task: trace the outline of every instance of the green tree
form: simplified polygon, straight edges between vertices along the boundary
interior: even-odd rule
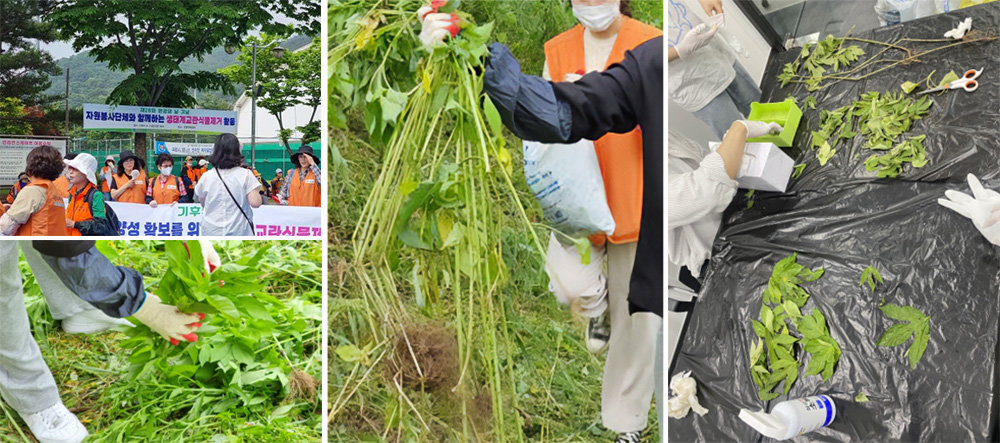
[[[312,137],[311,142],[319,138],[316,114],[322,98],[320,86],[320,45],[318,39],[314,39],[308,48],[294,52],[286,51],[280,58],[275,56],[270,49],[261,49],[272,45],[276,45],[283,40],[280,36],[265,34],[258,37],[250,37],[240,50],[240,54],[237,58],[239,63],[218,71],[233,82],[246,85],[249,92],[252,81],[252,44],[256,43],[258,47],[256,60],[258,92],[257,97],[257,106],[266,110],[276,118],[279,126],[279,135],[287,151],[291,154],[289,139],[293,132],[291,127],[287,129],[281,113],[299,104],[313,107],[310,120],[307,124],[295,128],[303,132],[303,143],[307,143],[306,137]]]
[[[37,42],[47,43],[56,40],[57,36],[54,28],[48,23],[39,19],[51,8],[51,0],[0,0],[0,97],[18,97],[24,104],[31,105],[43,103],[48,99],[43,93],[50,85],[50,76],[62,74],[60,70],[55,64],[50,54],[35,48]]]
[[[30,135],[33,129],[27,119],[28,114],[20,99],[13,97],[4,97],[0,99],[0,134],[23,135]]]
[[[110,104],[149,106],[190,107],[196,103],[191,90],[221,90],[225,93],[234,93],[232,85],[226,77],[216,72],[203,71],[183,72],[180,64],[189,59],[201,60],[215,48],[226,45],[238,46],[246,36],[255,30],[282,35],[296,31],[319,32],[320,3],[294,0],[232,0],[228,1],[194,0],[157,1],[102,0],[59,0],[49,20],[59,31],[62,39],[71,40],[76,51],[89,50],[98,62],[105,63],[111,70],[129,72],[128,76],[113,89],[105,101]],[[135,137],[136,153],[142,157],[145,153],[146,133],[136,133]],[[282,24],[275,20],[276,13],[298,21],[296,25]]]

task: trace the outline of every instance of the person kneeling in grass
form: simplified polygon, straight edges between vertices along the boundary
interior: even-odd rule
[[[103,193],[98,190],[95,173],[97,165],[96,159],[89,154],[83,153],[70,160],[65,160],[69,185],[69,196],[66,211],[66,226],[71,236],[113,236],[118,235],[117,219],[110,207],[106,206]]]
[[[62,153],[49,145],[41,145],[28,152],[26,171],[31,182],[21,190],[12,204],[3,206],[4,210],[0,212],[0,236],[10,236],[15,234],[21,236],[67,236],[65,205],[63,200],[66,196],[55,185],[53,181],[59,178],[64,168]]]

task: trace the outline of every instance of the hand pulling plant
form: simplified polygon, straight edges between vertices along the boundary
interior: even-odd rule
[[[764,293],[759,320],[751,320],[752,327],[759,340],[751,345],[750,354],[751,377],[759,389],[758,396],[763,401],[768,401],[782,395],[786,395],[798,377],[800,362],[797,355],[799,346],[810,354],[811,358],[805,375],[822,374],[823,381],[827,381],[832,375],[841,354],[841,349],[838,343],[830,334],[825,318],[817,307],[808,314],[800,312],[810,296],[799,284],[817,280],[823,275],[823,269],[811,270],[796,262],[797,253],[776,263]],[[783,381],[783,392],[771,392]],[[792,335],[793,330],[800,336]]]
[[[415,13],[420,1],[366,1],[337,2],[333,13],[349,19],[333,40],[340,43],[330,50],[336,88],[347,101],[365,104],[365,125],[373,141],[384,142],[382,167],[354,233],[354,264],[364,287],[364,300],[373,314],[369,319],[377,344],[371,351],[384,357],[391,340],[409,320],[400,295],[408,291],[396,278],[406,279],[416,304],[426,312],[441,314],[439,301],[449,298],[454,310],[451,320],[458,343],[458,378],[449,388],[460,400],[463,423],[456,439],[523,440],[511,373],[504,300],[498,294],[507,274],[501,252],[500,226],[507,215],[497,210],[496,199],[514,199],[520,212],[516,215],[534,235],[511,180],[511,156],[505,147],[499,115],[489,98],[482,93],[481,66],[492,24],[477,26],[459,12],[461,32],[430,53],[423,52],[415,38],[419,24]],[[492,437],[487,438],[472,424],[471,396],[478,376],[484,379],[491,399]],[[356,370],[331,405],[330,421],[349,399],[348,384],[362,382],[369,372]],[[427,431],[431,429],[405,396],[402,377],[394,377],[392,383]],[[351,70],[361,83],[345,86],[348,77],[337,77],[346,58],[352,58]],[[411,350],[406,354],[419,369],[421,364]],[[402,421],[386,420],[386,434],[393,425]],[[413,347],[407,338],[401,346]],[[534,236],[536,248],[543,250]]]
[[[197,342],[172,346],[143,324],[129,329],[122,347],[131,349],[129,375],[134,382],[122,388],[134,391],[131,397],[145,399],[133,405],[141,410],[155,407],[158,415],[198,419],[217,414],[240,413],[279,421],[292,419],[289,414],[301,402],[315,403],[318,381],[291,362],[311,359],[316,351],[307,351],[308,342],[315,344],[322,311],[301,299],[287,304],[266,292],[266,284],[262,279],[262,259],[269,251],[269,247],[260,248],[256,253],[222,265],[209,274],[203,267],[199,242],[166,241],[164,245],[168,265],[154,292],[166,303],[176,306],[183,312],[207,313]],[[135,426],[146,428],[146,435],[154,435],[158,423],[154,417],[137,414],[135,419],[121,424],[133,428],[111,429],[107,432],[136,432]],[[276,407],[284,398],[289,404]]]

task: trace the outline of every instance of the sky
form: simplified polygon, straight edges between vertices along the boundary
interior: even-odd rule
[[[57,60],[75,55],[77,52],[72,47],[71,42],[65,41],[59,41],[40,45],[39,46],[40,48],[49,52],[53,58],[53,60]],[[288,23],[293,21],[293,20],[283,15],[276,15],[275,17],[278,22],[283,23]],[[256,35],[258,33],[253,31],[252,35]]]

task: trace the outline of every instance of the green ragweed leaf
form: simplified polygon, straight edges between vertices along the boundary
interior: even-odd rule
[[[884,314],[893,319],[903,322],[892,326],[882,335],[876,344],[880,346],[892,347],[902,345],[912,336],[913,340],[906,353],[911,369],[914,369],[924,353],[929,342],[929,324],[930,318],[917,309],[909,306],[901,306],[886,304],[880,307]]]
[[[861,275],[860,282],[861,287],[866,284],[868,285],[873,292],[876,285],[876,281],[880,284],[884,284],[883,278],[877,269],[871,266],[867,266],[863,271]]]

